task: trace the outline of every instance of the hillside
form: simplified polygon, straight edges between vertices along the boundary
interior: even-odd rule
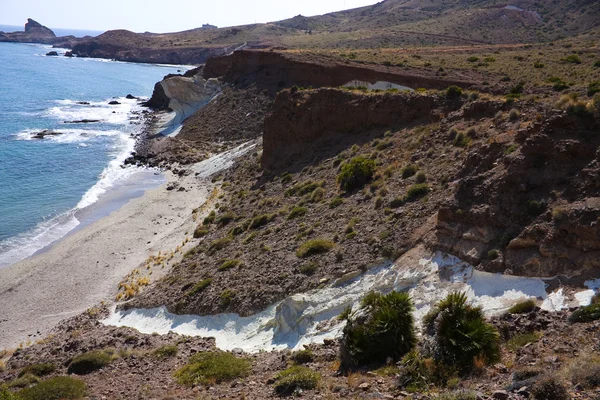
[[[283,47],[294,49],[380,49],[412,46],[445,46],[495,44],[537,43],[554,41],[594,32],[600,25],[598,18],[600,6],[597,2],[587,0],[542,2],[530,0],[521,0],[510,3],[495,0],[467,1],[433,1],[386,0],[375,5],[313,17],[296,16],[290,19],[276,22],[215,29],[200,28],[181,32],[161,34],[143,33],[139,34],[123,30],[110,31],[94,38],[67,40],[56,45],[71,48],[81,56],[112,58],[124,61],[200,64],[212,56],[227,53],[236,48],[244,46],[252,48]]]

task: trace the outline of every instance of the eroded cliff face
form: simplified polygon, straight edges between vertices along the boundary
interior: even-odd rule
[[[263,146],[262,167],[267,170],[281,169],[302,161],[310,161],[320,150],[335,149],[336,143],[351,142],[361,142],[361,135],[374,129],[383,128],[400,127],[416,120],[426,122],[432,119],[431,113],[436,105],[436,99],[430,96],[387,93],[376,95],[362,94],[339,89],[325,88],[316,90],[286,90],[279,93],[271,111],[266,117],[263,138]]]
[[[299,55],[292,52],[283,52],[260,50],[239,50],[230,55],[221,57],[215,57],[208,60],[204,69],[204,78],[221,77],[227,82],[234,83],[241,86],[248,85],[255,85],[275,91],[295,85],[305,87],[336,87],[344,85],[354,80],[369,82],[385,81],[412,88],[444,89],[451,85],[459,85],[465,88],[471,87],[477,79],[462,79],[457,76],[439,77],[430,71],[389,66],[375,65],[366,66],[356,63],[344,63],[324,57],[308,54]]]
[[[477,264],[481,263],[489,270],[528,276],[551,276],[560,275],[584,277],[597,274],[600,267],[600,230],[598,225],[600,217],[600,141],[598,121],[588,117],[571,116],[557,111],[549,111],[543,119],[515,132],[515,144],[510,154],[500,142],[492,143],[469,155],[456,181],[456,195],[438,213],[435,245]]]

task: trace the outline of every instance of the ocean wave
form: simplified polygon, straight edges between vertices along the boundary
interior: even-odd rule
[[[125,160],[131,153],[134,149],[135,141],[127,136],[122,135],[114,146],[116,151],[112,160],[100,175],[99,179],[96,184],[87,191],[77,205],[76,209],[82,209],[89,206],[98,201],[101,195],[105,193],[117,184],[125,180],[140,169],[132,166],[124,167],[122,165]]]
[[[0,267],[7,266],[22,260],[30,256],[64,236],[79,225],[79,222],[75,216],[75,210],[71,210],[40,223],[33,229],[7,239],[0,241]]]
[[[127,136],[124,132],[117,130],[98,130],[76,129],[57,129],[55,134],[49,134],[44,137],[43,141],[50,141],[54,143],[85,143],[99,137],[112,136]],[[27,141],[36,140],[41,140],[34,136],[44,130],[40,129],[26,129],[16,134],[14,139]]]
[[[63,122],[68,122],[86,120],[98,120],[101,122],[116,125],[122,125],[127,124],[132,111],[138,106],[136,99],[127,99],[123,97],[121,98],[112,99],[99,102],[84,102],[66,99],[54,101],[55,105],[46,110],[45,116]],[[109,105],[108,102],[115,100],[121,104]]]

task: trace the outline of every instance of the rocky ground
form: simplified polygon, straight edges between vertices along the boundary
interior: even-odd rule
[[[480,399],[524,399],[530,396],[532,385],[543,375],[552,374],[564,382],[573,399],[598,399],[600,391],[582,380],[587,371],[598,371],[600,352],[600,322],[573,324],[566,322],[570,311],[551,313],[537,310],[530,313],[505,315],[492,320],[504,335],[501,363],[482,368],[473,374],[449,381],[445,387],[432,385],[415,393],[400,384],[404,369],[403,365],[376,366],[347,375],[338,374],[338,342],[309,346],[311,355],[304,363],[320,377],[316,389],[297,391],[296,396],[309,399],[437,399],[439,393],[467,392]],[[79,316],[61,323],[50,337],[29,348],[16,350],[0,375],[0,379],[10,385],[18,380],[19,373],[25,367],[39,363],[49,363],[57,367],[50,376],[66,374],[71,359],[85,352],[110,349],[115,356],[110,364],[95,372],[77,377],[84,380],[88,387],[88,399],[256,399],[279,398],[274,389],[275,376],[293,364],[295,358],[291,352],[276,352],[249,354],[233,351],[236,357],[250,360],[251,368],[247,376],[218,384],[186,386],[177,383],[173,375],[192,355],[207,351],[216,351],[213,340],[174,335],[143,335],[131,329],[107,327],[97,321],[108,313],[106,309],[94,308]],[[177,347],[177,351],[166,356],[158,350],[168,345]]]

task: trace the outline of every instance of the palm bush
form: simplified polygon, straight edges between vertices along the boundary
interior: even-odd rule
[[[394,291],[386,295],[372,292],[363,297],[360,308],[356,313],[352,313],[348,309],[341,318],[347,321],[343,334],[340,350],[341,362],[340,367],[342,371],[349,371],[361,365],[376,363],[384,363],[389,358],[397,360],[413,349],[416,343],[416,337],[412,312],[414,308],[412,301],[408,294]]]
[[[440,301],[432,311],[425,316],[423,322],[428,334],[434,338],[435,346],[435,358],[449,365],[454,365],[464,372],[472,371],[476,359],[489,363],[496,363],[500,358],[500,335],[494,326],[486,322],[482,309],[468,304],[466,293],[456,292],[447,296],[444,300]]]

